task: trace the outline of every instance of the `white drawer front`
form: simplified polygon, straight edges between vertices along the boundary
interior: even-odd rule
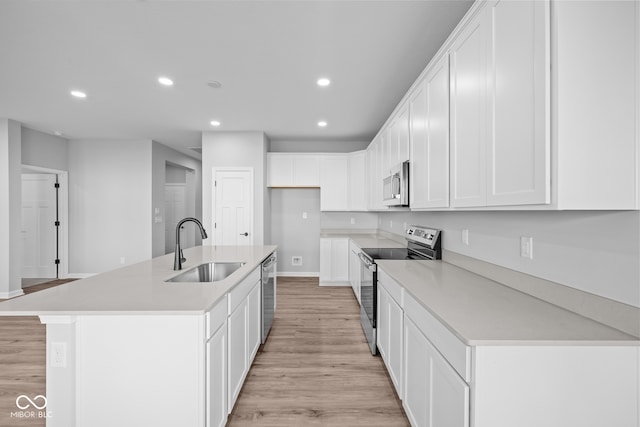
[[[438,351],[466,382],[470,382],[471,378],[471,365],[470,361],[471,357],[471,349],[461,341],[427,310],[413,298],[410,294],[406,293],[404,300],[404,307],[405,315],[411,319],[420,330],[428,339]]]
[[[395,300],[397,304],[403,307],[403,289],[401,285],[400,285],[381,269],[378,269],[377,273],[378,275],[378,284],[384,288],[391,297]]]
[[[230,291],[228,295],[229,296],[228,303],[228,315],[234,312],[237,307],[244,301],[256,283],[261,280],[261,267],[258,267],[253,271],[239,284]]]

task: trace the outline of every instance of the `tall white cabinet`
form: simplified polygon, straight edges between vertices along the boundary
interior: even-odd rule
[[[549,3],[541,1],[501,1],[488,2],[466,26],[451,45],[451,205],[455,207],[543,204],[550,202],[550,120],[549,99],[550,77],[550,29]]]
[[[410,173],[411,177],[410,194],[411,209],[434,208],[443,208],[449,206],[449,69],[448,54],[444,56],[432,66],[409,100],[410,124],[411,160]]]

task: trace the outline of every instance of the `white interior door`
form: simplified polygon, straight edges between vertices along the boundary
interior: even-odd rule
[[[187,186],[184,184],[165,184],[165,253],[172,253],[175,249],[175,232],[178,222],[184,218],[189,217],[194,215],[193,209],[189,209]],[[187,228],[181,230],[181,246],[183,249],[195,246],[195,234],[197,229],[190,224]]]
[[[22,256],[23,260],[22,277],[27,278],[57,278],[55,261],[56,257],[56,192],[55,188],[56,174],[22,174]]]
[[[253,245],[253,168],[240,169],[215,169],[214,174],[214,210],[215,214],[214,222],[215,244],[220,245]]]

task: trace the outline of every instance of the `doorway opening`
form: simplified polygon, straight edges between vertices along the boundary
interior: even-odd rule
[[[22,242],[22,264],[21,275],[23,288],[57,279],[64,279],[68,277],[68,176],[66,171],[56,170],[27,165],[23,165],[22,172],[21,214],[22,220],[21,238]]]
[[[195,171],[186,167],[168,162],[166,162],[165,169],[165,184],[164,189],[165,213],[164,217],[165,225],[165,254],[173,253],[175,249],[175,232],[178,222],[185,217],[194,217],[196,213],[196,176]],[[198,242],[197,229],[190,227],[181,230],[181,246],[183,249],[195,246]]]

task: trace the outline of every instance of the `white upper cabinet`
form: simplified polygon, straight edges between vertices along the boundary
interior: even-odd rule
[[[640,3],[636,1],[592,1],[584,2],[556,1],[551,3],[553,16],[552,39],[554,55],[552,102],[554,114],[552,156],[554,160],[553,201],[559,209],[638,209],[640,193],[640,132]]]
[[[411,159],[410,171],[410,201],[412,209],[431,208],[441,208],[449,206],[449,70],[448,55],[445,54],[427,73],[424,79],[411,96],[409,103],[410,123]]]
[[[349,178],[348,165],[348,155],[326,155],[321,158],[320,163],[320,179],[321,211],[348,211],[348,182]]]
[[[358,152],[350,153],[348,157],[348,169],[349,173],[348,188],[348,211],[367,211],[367,195],[368,189],[366,185],[366,151],[360,151]]]
[[[490,1],[463,29],[451,46],[451,205],[455,207],[541,204],[550,203],[549,66],[550,62],[549,35],[549,3],[540,1]]]
[[[545,204],[550,202],[550,118],[549,100],[550,78],[550,26],[549,3],[541,1],[512,1],[503,0],[488,2],[483,18],[490,28],[488,52],[488,110],[486,166],[487,205]]]
[[[319,155],[315,154],[285,153],[267,153],[268,183],[268,187],[319,187],[320,183],[320,172],[319,174],[320,159]]]
[[[451,70],[451,124],[451,205],[455,207],[464,206],[483,206],[486,202],[485,156],[487,115],[486,88],[487,51],[488,45],[487,37],[488,27],[479,16],[468,24],[455,40],[450,50]]]

